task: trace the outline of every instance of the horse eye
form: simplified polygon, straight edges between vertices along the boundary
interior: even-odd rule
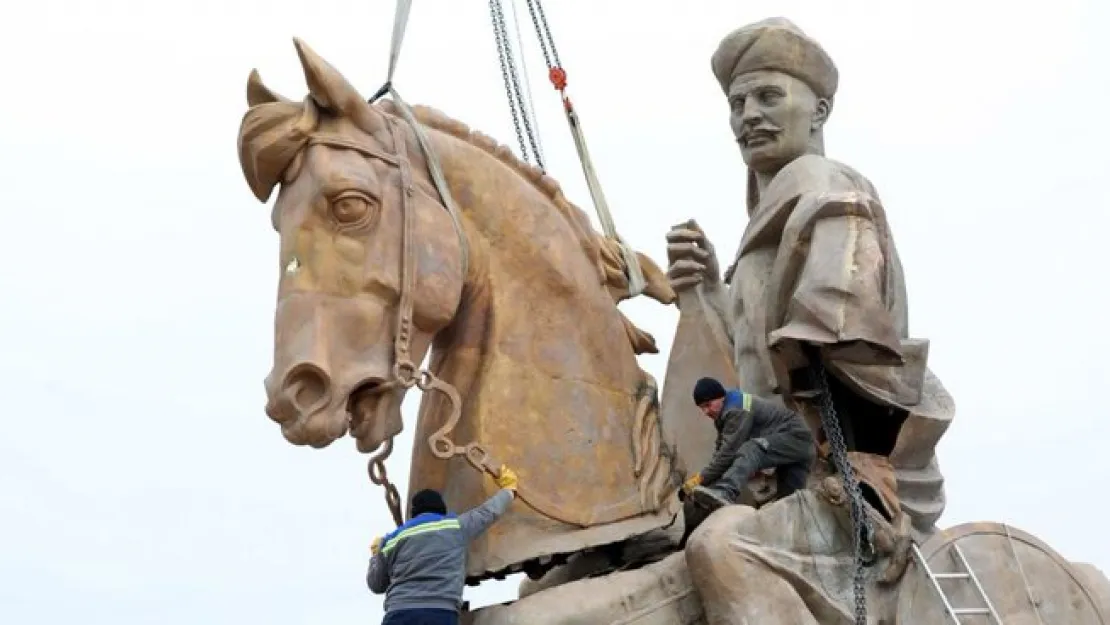
[[[331,209],[334,218],[342,225],[353,225],[365,221],[370,215],[373,207],[371,199],[364,193],[349,191],[341,194],[332,200]]]

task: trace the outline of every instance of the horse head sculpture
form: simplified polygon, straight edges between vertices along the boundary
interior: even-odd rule
[[[656,351],[652,336],[635,327],[615,305],[630,294],[618,242],[599,236],[584,213],[565,199],[557,183],[492,140],[431,109],[419,106],[409,121],[397,103],[370,104],[335,70],[297,39],[309,95],[300,103],[276,95],[252,71],[238,145],[244,176],[258,200],[265,203],[278,187],[271,223],[281,237],[273,367],[266,379],[267,411],[290,443],[323,448],[349,432],[363,453],[387,446],[403,427],[399,405],[414,384],[429,392],[420,406],[409,488],[437,488],[453,508],[470,507],[492,493],[492,483],[470,467],[495,471],[500,461],[514,467],[521,479],[520,499],[502,521],[472,546],[467,573],[478,578],[519,568],[524,563],[618,541],[669,523],[678,509],[673,495],[681,481],[681,464],[662,435],[655,382],[637,364],[636,354]],[[676,298],[659,266],[640,253],[649,297],[668,305]],[[433,158],[442,167],[444,188],[438,187],[428,169]],[[455,446],[452,437],[466,437],[474,443]],[[429,369],[418,367],[431,349]]]

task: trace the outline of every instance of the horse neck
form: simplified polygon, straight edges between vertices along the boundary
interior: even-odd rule
[[[587,219],[571,206],[558,207],[551,191],[522,175],[518,168],[482,148],[447,133],[433,132],[429,134],[460,213],[470,248],[470,269],[464,298],[454,322],[437,339],[432,364],[474,393],[488,386],[480,383],[489,374],[511,368],[541,373],[543,379],[574,379],[588,385],[624,390],[637,383],[640,371],[615,304],[601,283],[599,251]]]

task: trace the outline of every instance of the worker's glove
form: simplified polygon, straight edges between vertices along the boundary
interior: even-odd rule
[[[503,489],[509,489],[515,493],[518,488],[518,476],[506,465],[501,465],[499,473],[495,480],[498,486]]]
[[[372,555],[376,555],[380,552],[380,548],[382,540],[382,537],[378,536],[373,539],[370,546],[370,550]]]
[[[702,482],[702,478],[699,472],[692,476],[686,480],[682,487],[683,492],[688,495],[692,492],[695,487],[699,486]]]

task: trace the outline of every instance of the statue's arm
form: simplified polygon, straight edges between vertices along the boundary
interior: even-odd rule
[[[788,250],[806,249],[805,255],[794,252],[779,259],[784,291],[777,294],[781,313],[778,327],[771,330],[768,343],[773,348],[806,344],[830,348],[826,353],[829,358],[875,365],[902,364],[901,343],[896,320],[887,307],[889,234],[877,220],[871,203],[876,201],[866,194],[853,192],[825,196],[804,208],[800,205],[787,227],[782,244]],[[809,239],[809,247],[800,247],[794,242]]]
[[[733,333],[731,316],[729,312],[727,288],[721,279],[719,265],[715,250],[705,233],[693,219],[672,228],[667,234],[667,251],[669,264],[667,274],[671,287],[677,294],[680,308],[684,308],[696,299],[711,318],[707,321],[717,327],[731,350]]]

